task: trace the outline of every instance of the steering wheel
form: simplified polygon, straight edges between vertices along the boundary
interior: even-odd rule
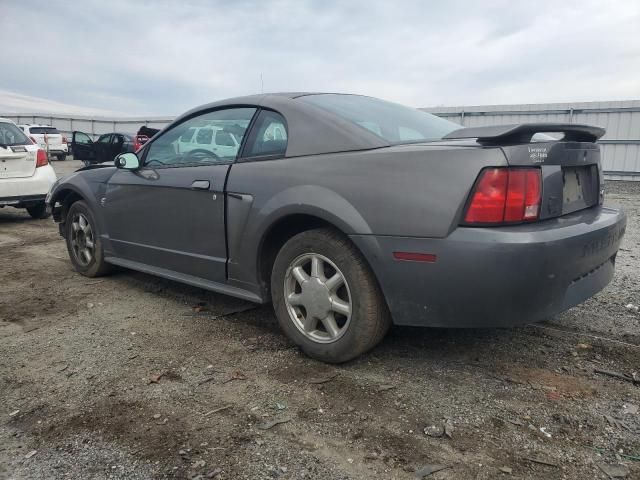
[[[220,157],[214,153],[208,150],[204,149],[195,149],[188,152],[183,158],[186,162],[193,161],[201,162],[210,161],[209,159],[213,159],[213,161],[221,161]]]

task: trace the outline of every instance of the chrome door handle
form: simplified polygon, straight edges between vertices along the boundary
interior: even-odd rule
[[[192,190],[193,189],[202,190],[208,190],[210,187],[210,182],[207,180],[195,180],[191,185]]]

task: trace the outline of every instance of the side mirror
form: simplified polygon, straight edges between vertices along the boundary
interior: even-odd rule
[[[133,170],[137,170],[140,166],[140,162],[137,156],[133,153],[123,153],[117,156],[114,162],[116,167],[120,169]]]

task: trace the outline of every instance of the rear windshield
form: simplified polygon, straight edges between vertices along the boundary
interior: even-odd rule
[[[12,146],[21,145],[28,145],[33,144],[27,137],[22,130],[12,123],[0,122],[0,147]]]
[[[29,130],[31,134],[59,134],[59,131],[54,127],[29,127]]]
[[[299,97],[303,101],[315,105],[331,112],[366,129],[392,144],[414,143],[440,140],[444,135],[462,127],[457,124],[428,113],[401,105],[375,98],[355,95],[322,94]]]

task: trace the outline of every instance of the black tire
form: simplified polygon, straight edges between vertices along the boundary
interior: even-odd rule
[[[66,160],[66,154],[58,154],[60,155],[56,155],[56,157],[58,161],[62,161]]]
[[[104,255],[103,248],[96,222],[93,214],[85,202],[80,200],[72,204],[68,211],[64,226],[65,230],[65,236],[68,253],[75,270],[85,276],[90,277],[98,277],[107,274],[112,270],[112,266],[104,261]],[[90,226],[91,232],[91,239],[94,245],[90,262],[80,258],[80,254],[75,249],[73,243],[73,229],[74,217],[82,215]]]
[[[51,213],[47,206],[45,202],[41,202],[27,207],[26,208],[30,216],[35,219],[44,219],[49,217]]]
[[[323,228],[306,231],[294,236],[283,245],[275,260],[271,277],[271,289],[274,308],[279,324],[289,338],[305,353],[312,358],[329,363],[341,363],[353,359],[376,346],[383,339],[391,324],[390,315],[385,300],[372,271],[361,254],[346,236],[330,228]],[[285,301],[285,284],[289,268],[298,258],[312,253],[325,257],[337,267],[348,285],[351,302],[351,313],[350,320],[343,334],[330,343],[321,343],[308,337],[296,326]]]

